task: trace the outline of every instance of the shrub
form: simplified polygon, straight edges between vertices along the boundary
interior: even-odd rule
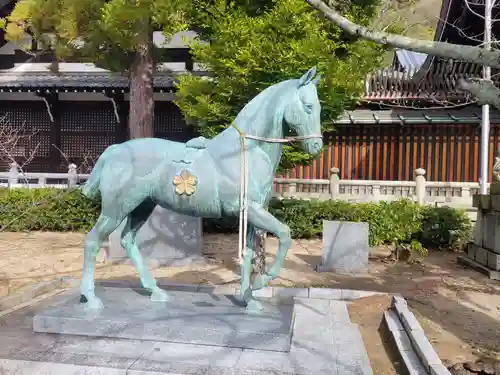
[[[0,229],[6,231],[66,231],[85,232],[91,229],[100,213],[100,202],[89,200],[78,190],[65,191],[60,189],[49,189],[0,189]]]
[[[473,228],[465,211],[444,207],[437,208],[429,206],[422,206],[408,200],[373,203],[353,203],[340,201],[303,200],[285,199],[271,201],[269,211],[279,219],[289,225],[293,238],[313,238],[321,236],[323,220],[333,220],[363,222],[369,223],[369,241],[372,246],[387,244],[407,244],[421,254],[427,248],[457,248],[469,240]],[[8,231],[65,231],[86,232],[91,229],[99,214],[100,204],[83,196],[79,190],[65,191],[58,189],[0,189],[0,229]],[[204,231],[214,233],[238,233],[238,218],[224,218],[222,219],[205,219],[203,223]]]

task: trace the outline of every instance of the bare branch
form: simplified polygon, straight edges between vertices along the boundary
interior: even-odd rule
[[[370,29],[356,24],[350,21],[328,6],[322,0],[304,0],[322,13],[332,22],[350,34],[359,36],[376,43],[431,55],[446,58],[465,61],[497,68],[500,68],[500,50],[488,50],[478,47],[441,42],[415,39],[399,35],[376,31]]]

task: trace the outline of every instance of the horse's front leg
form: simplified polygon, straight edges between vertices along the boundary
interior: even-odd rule
[[[263,311],[263,305],[257,300],[253,297],[252,292],[251,283],[251,279],[253,268],[252,262],[254,256],[255,234],[256,230],[253,224],[249,224],[247,234],[247,248],[243,256],[242,262],[240,266],[240,273],[241,277],[240,282],[240,291],[241,297],[246,304],[247,310],[252,311]]]
[[[277,219],[261,206],[252,202],[248,208],[248,221],[254,226],[260,228],[265,231],[272,233],[279,239],[279,246],[274,263],[266,270],[265,274],[261,274],[257,275],[253,283],[252,290],[256,290],[260,289],[268,284],[268,282],[274,279],[278,276],[283,264],[288,251],[292,243],[289,227],[281,222]]]

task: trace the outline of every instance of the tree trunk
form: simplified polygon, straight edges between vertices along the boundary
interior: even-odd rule
[[[131,66],[130,75],[130,90],[129,113],[129,136],[131,139],[138,138],[153,137],[154,133],[153,122],[154,118],[153,77],[155,69],[153,54],[153,43],[152,32],[148,32],[144,39],[144,43],[140,44],[137,49]]]
[[[466,61],[495,68],[500,68],[500,50],[487,50],[479,47],[432,41],[415,39],[399,35],[376,31],[370,29],[356,24],[350,21],[328,6],[321,0],[304,0],[312,6],[324,14],[326,18],[351,35],[358,35],[363,38],[374,42],[378,44],[383,44],[398,48],[445,58]]]

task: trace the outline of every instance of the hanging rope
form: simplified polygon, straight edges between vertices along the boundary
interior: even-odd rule
[[[268,143],[287,143],[302,140],[316,138],[322,138],[322,134],[313,134],[305,136],[299,136],[283,138],[269,138],[246,134],[233,125],[240,135],[241,152],[240,173],[240,204],[239,227],[239,235],[238,258],[239,264],[242,265],[246,255],[247,243],[248,221],[248,147],[246,140],[251,139]]]

